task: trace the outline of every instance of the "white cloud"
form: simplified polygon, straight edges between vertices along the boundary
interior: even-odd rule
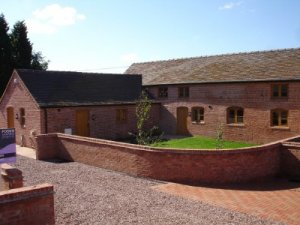
[[[86,19],[85,15],[78,13],[76,9],[71,7],[65,7],[61,6],[58,4],[53,4],[45,7],[41,9],[38,9],[33,12],[33,14],[32,18],[26,20],[26,24],[30,32],[37,33],[53,33],[59,30],[59,28],[66,26],[69,26],[74,24],[78,21]]]
[[[122,62],[130,64],[136,62],[140,60],[139,56],[135,53],[127,53],[129,54],[125,54],[121,56],[121,60]]]
[[[223,5],[218,8],[220,10],[229,10],[239,6],[244,2],[240,1],[238,2],[230,2]]]

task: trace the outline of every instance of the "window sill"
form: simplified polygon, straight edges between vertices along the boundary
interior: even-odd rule
[[[231,124],[227,124],[227,126],[232,127],[245,127],[245,124],[241,123],[233,123]]]
[[[192,124],[199,125],[204,125],[206,123],[203,121],[199,122],[193,121],[192,120]]]
[[[286,126],[273,126],[271,127],[270,128],[270,129],[275,130],[290,130],[290,128]]]

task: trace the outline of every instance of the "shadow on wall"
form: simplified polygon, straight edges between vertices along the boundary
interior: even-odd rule
[[[193,136],[189,130],[189,125],[191,118],[190,113],[188,108],[184,106],[178,106],[175,110],[174,115],[170,110],[173,110],[165,107],[161,107],[160,114],[161,112],[160,119],[160,127],[164,134],[173,135]],[[187,109],[186,122],[185,126],[184,124],[184,120],[183,118],[178,120],[177,116],[179,116],[177,112],[178,108]]]
[[[161,107],[160,112],[160,127],[164,133],[167,133],[174,134],[174,129],[175,131],[176,127],[174,127],[174,123],[176,123],[176,121],[172,114],[172,113],[169,112],[165,107]]]

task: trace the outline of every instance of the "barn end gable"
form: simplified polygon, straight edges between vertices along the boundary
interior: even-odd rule
[[[8,123],[9,117],[13,117],[9,120],[13,122],[13,126],[16,130],[16,140],[18,144],[23,145],[30,146],[34,146],[34,140],[33,133],[41,133],[41,110],[38,104],[35,99],[29,91],[26,85],[20,77],[17,71],[15,70],[12,75],[4,92],[0,100],[0,128],[7,128],[9,124]]]

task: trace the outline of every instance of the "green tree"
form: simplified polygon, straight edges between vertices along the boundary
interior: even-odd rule
[[[163,133],[160,132],[158,127],[154,125],[151,129],[145,130],[145,125],[147,120],[149,119],[151,110],[151,101],[145,91],[142,91],[138,102],[136,107],[137,127],[137,133],[135,137],[138,144],[144,145],[148,145],[157,142],[161,141],[161,136],[162,138]]]
[[[144,128],[145,122],[149,119],[151,107],[151,103],[145,91],[142,91],[141,95],[136,107],[137,125],[137,134],[136,139],[138,144],[145,144],[145,133]]]
[[[32,55],[32,44],[29,39],[27,35],[27,29],[26,25],[24,21],[18,21],[14,26],[10,35],[11,42],[12,46],[12,50],[13,62],[14,68],[30,69],[31,67]]]
[[[12,56],[11,54],[12,48],[8,33],[9,28],[7,23],[3,14],[1,14],[0,17],[0,96],[1,96],[4,90],[12,72],[13,67],[12,62]]]
[[[48,63],[50,62],[43,57],[41,52],[35,52],[32,54],[31,67],[32,69],[41,70],[46,70],[48,67]]]
[[[3,14],[1,14],[0,17],[0,98],[3,93],[8,82],[12,74],[13,69],[28,69],[47,70],[49,61],[44,58],[41,52],[34,52],[32,48],[32,44],[29,39],[26,25],[24,21],[18,21],[14,26],[11,33],[8,35],[9,28],[7,23]]]
[[[223,139],[224,131],[224,127],[223,123],[219,123],[221,124],[218,124],[216,131],[216,149],[223,149],[224,147],[224,137]]]

